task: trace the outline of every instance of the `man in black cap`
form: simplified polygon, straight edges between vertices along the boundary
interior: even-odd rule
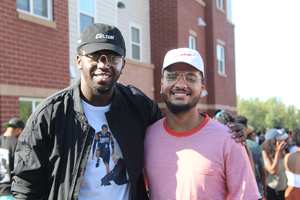
[[[101,199],[126,199],[139,200],[148,199],[142,174],[143,160],[143,144],[146,128],[163,116],[156,102],[150,99],[136,87],[117,83],[125,65],[126,49],[124,39],[118,28],[101,23],[97,23],[89,26],[83,31],[78,41],[77,50],[77,59],[78,69],[82,71],[81,78],[78,83],[63,90],[44,100],[29,118],[27,125],[20,138],[16,150],[15,167],[12,188],[13,196],[18,199]],[[101,158],[98,167],[96,159],[92,159],[93,137],[100,131],[103,124],[106,124],[114,142],[114,152],[111,148],[110,152],[118,153],[124,161],[124,170],[118,170],[119,172],[126,171],[126,180],[119,185],[114,182],[108,185],[101,185],[101,179],[107,175],[106,166]],[[109,167],[112,171],[116,164],[109,158]],[[241,130],[241,126],[232,127],[232,131]],[[235,135],[242,136],[241,141],[243,141],[244,130]]]
[[[11,176],[11,172],[13,169],[14,153],[17,142],[17,139],[21,133],[24,127],[24,122],[20,119],[16,118],[12,118],[9,122],[3,124],[7,129],[4,134],[0,137],[0,199],[13,199],[11,191],[11,184],[12,180]]]

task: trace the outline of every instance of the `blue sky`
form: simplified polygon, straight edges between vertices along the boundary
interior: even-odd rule
[[[300,110],[300,95],[298,91],[300,91],[300,14],[299,10],[300,6],[300,0],[254,0],[250,1],[240,0],[232,0],[232,15],[235,26],[235,43],[236,65],[236,84],[237,94],[246,99],[257,97],[264,101],[272,97],[279,97],[287,105],[294,105]]]

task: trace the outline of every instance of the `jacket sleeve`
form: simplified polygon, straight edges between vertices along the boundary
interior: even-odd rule
[[[151,125],[157,121],[165,116],[161,111],[156,101],[155,101],[151,99],[149,99],[150,107],[151,111],[149,113],[149,119],[148,123],[149,122],[148,126]]]
[[[28,120],[25,128],[19,137],[17,146],[15,152],[14,171],[11,173],[14,175],[13,177],[11,190],[15,199],[41,199],[47,187],[48,180],[47,179],[47,173],[46,169],[47,163],[47,148],[49,137],[47,129],[48,124],[45,119],[43,114],[39,114],[33,113]]]

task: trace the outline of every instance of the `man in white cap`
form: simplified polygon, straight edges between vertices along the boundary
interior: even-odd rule
[[[253,172],[251,168],[247,154],[243,146],[235,142],[228,133],[228,127],[208,117],[206,114],[198,113],[197,105],[204,89],[204,65],[200,54],[195,50],[184,48],[180,48],[169,51],[165,57],[162,70],[161,88],[161,92],[166,105],[166,117],[148,127],[145,139],[145,157],[144,155],[145,168],[149,183],[149,199],[226,199],[230,194],[230,199],[259,199],[260,197]]]

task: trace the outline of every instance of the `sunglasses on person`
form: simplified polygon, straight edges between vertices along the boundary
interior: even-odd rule
[[[101,61],[104,62],[104,57],[105,59],[105,61],[108,65],[113,66],[117,66],[120,62],[121,58],[123,58],[123,56],[112,54],[105,55],[103,54],[92,53],[90,54],[83,54],[79,56],[84,56],[88,58],[90,62],[95,62],[95,64],[97,64],[101,62]]]

